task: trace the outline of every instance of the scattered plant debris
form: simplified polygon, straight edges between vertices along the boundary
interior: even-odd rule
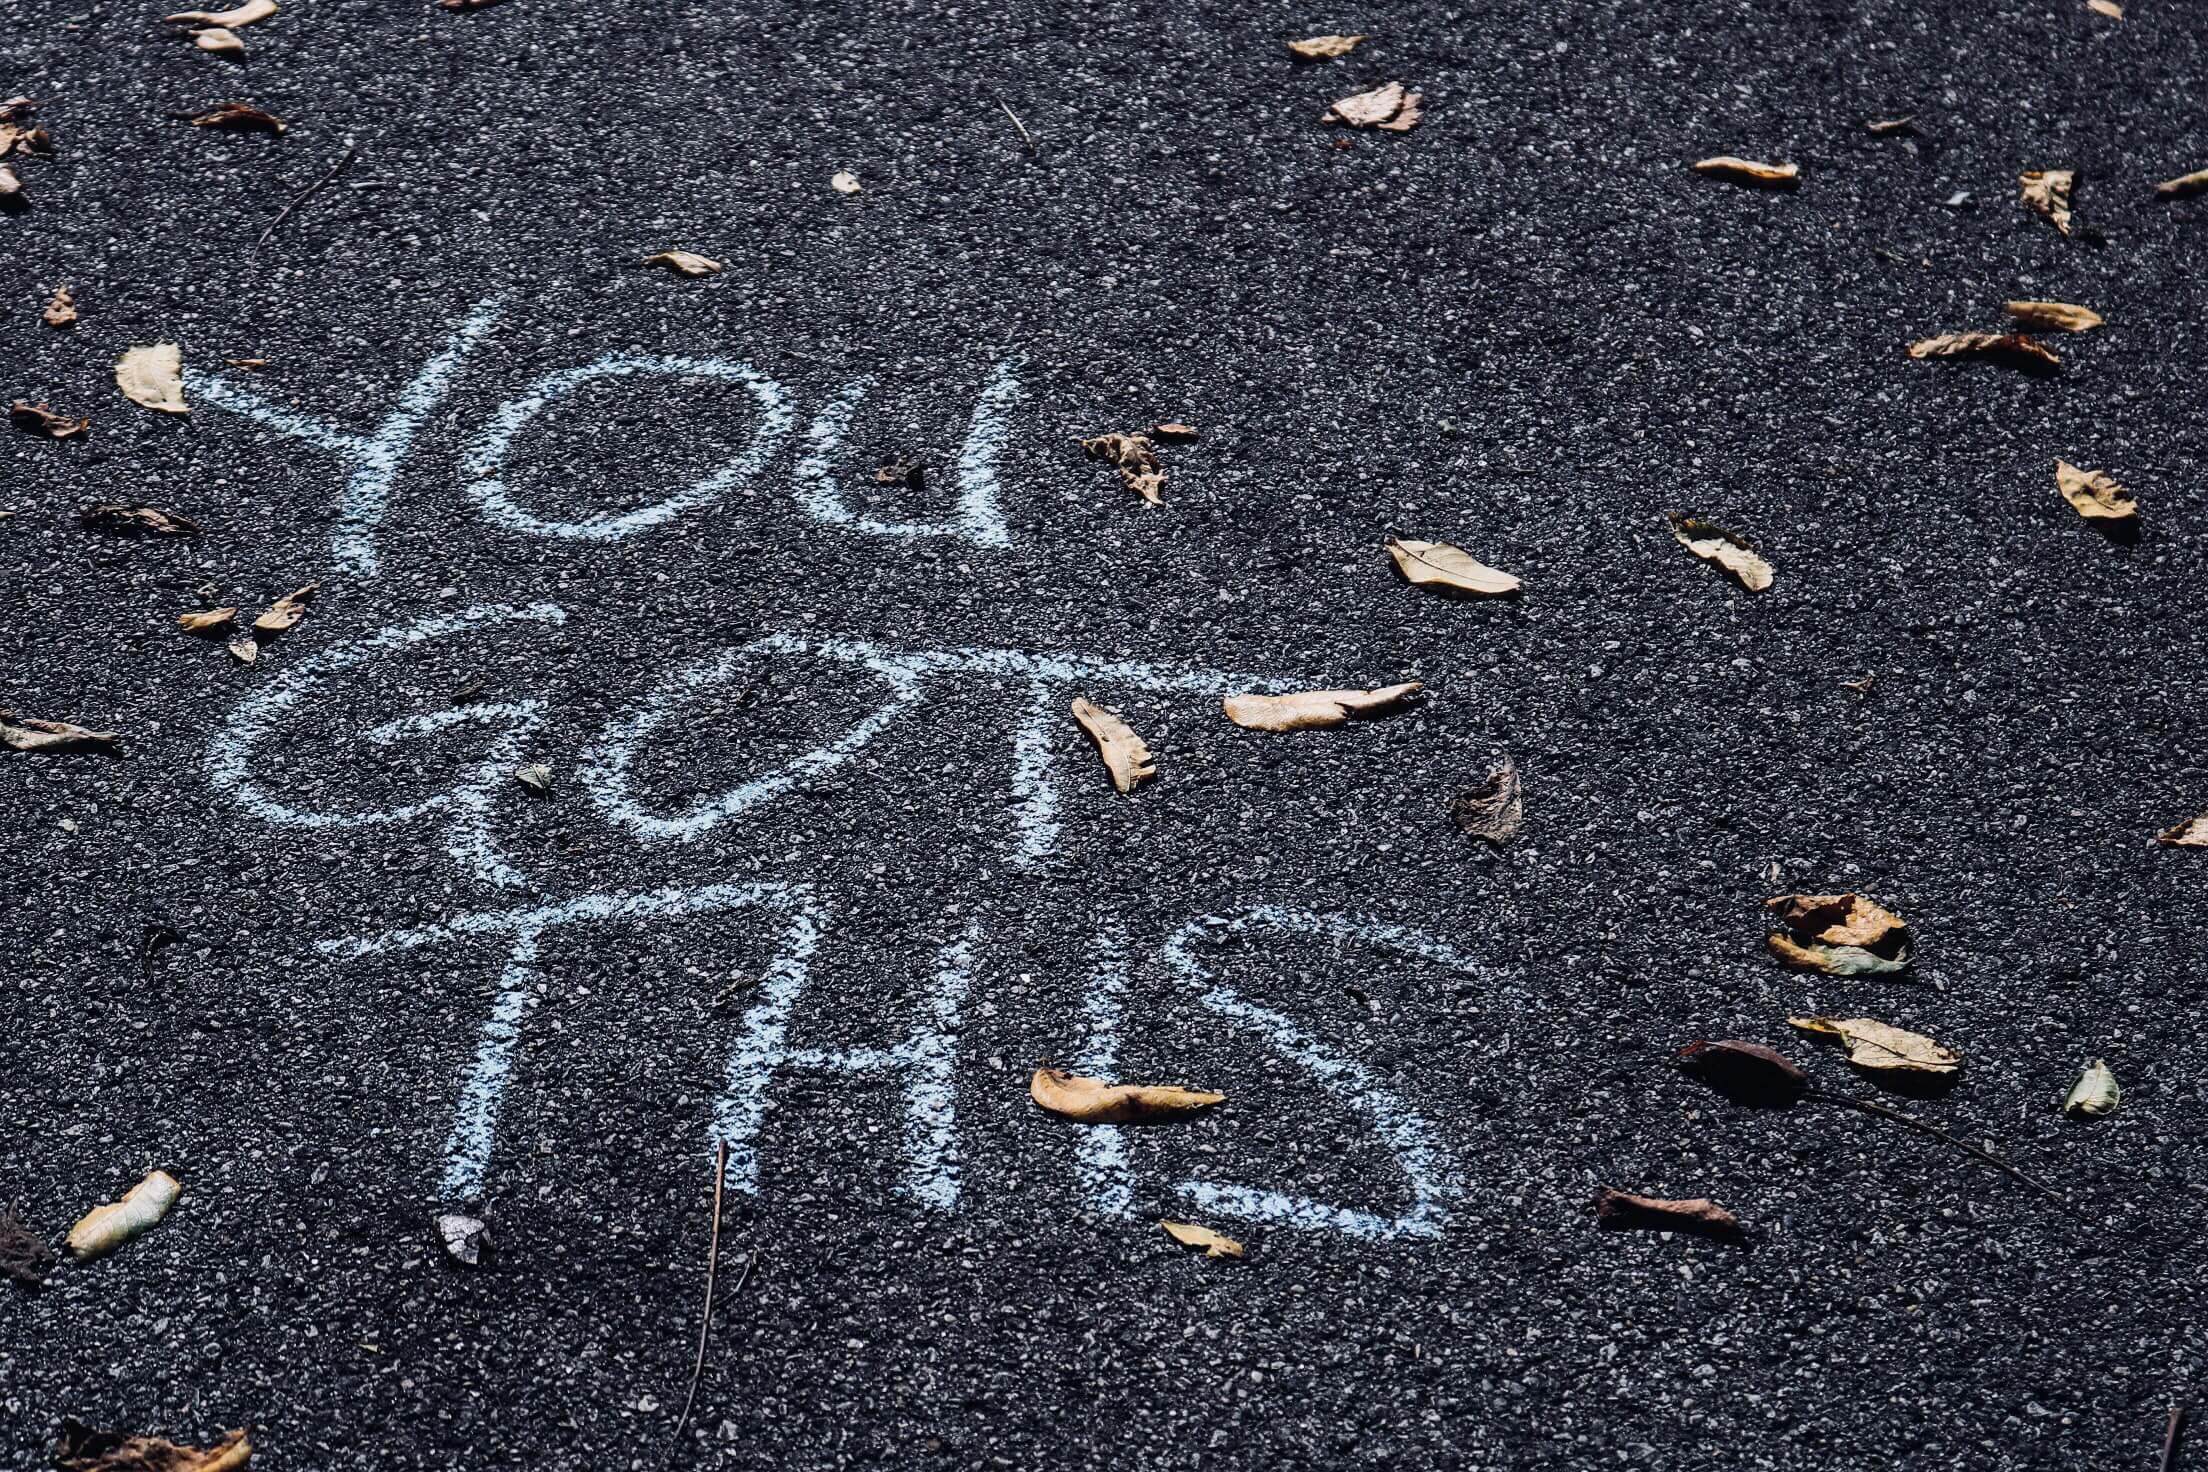
[[[228,653],[240,663],[250,665],[257,661],[260,645],[249,635],[242,634],[229,642],[226,648]]]
[[[1390,82],[1371,90],[1343,98],[1333,103],[1323,119],[1325,123],[1396,132],[1408,132],[1420,122],[1422,95],[1407,91],[1402,83]]]
[[[130,347],[118,359],[115,372],[117,386],[127,399],[142,406],[163,412],[183,414],[190,410],[183,396],[181,350],[174,342]]]
[[[75,307],[70,288],[66,283],[57,287],[40,315],[47,326],[59,329],[71,327],[79,320],[79,314]]]
[[[275,0],[248,0],[244,5],[220,12],[202,10],[184,11],[163,16],[164,22],[235,29],[251,25],[275,16],[280,10]]]
[[[219,26],[197,31],[191,39],[196,48],[209,53],[231,57],[244,57],[246,49],[242,39],[233,31]]]
[[[30,1288],[40,1287],[57,1260],[51,1248],[24,1224],[14,1203],[0,1203],[0,1274]]]
[[[1363,34],[1351,35],[1330,35],[1287,41],[1286,46],[1296,60],[1306,62],[1335,59],[1348,54],[1369,37]]]
[[[1799,1066],[1769,1046],[1743,1040],[1697,1041],[1678,1051],[1680,1065],[1735,1102],[1762,1107],[1786,1107],[1799,1100],[1809,1092],[1809,1078]]]
[[[1764,591],[1772,586],[1774,578],[1772,565],[1752,549],[1746,541],[1730,531],[1709,522],[1678,512],[1666,512],[1667,517],[1676,541],[1696,557],[1720,567],[1745,589],[1752,592]]]
[[[2166,198],[2185,198],[2208,189],[2208,169],[2201,169],[2159,183],[2155,186],[2157,194]]]
[[[464,1267],[478,1267],[491,1250],[492,1242],[487,1223],[480,1218],[456,1212],[440,1214],[435,1223],[441,1248],[448,1258]]]
[[[254,633],[266,640],[287,632],[299,623],[318,589],[319,584],[309,584],[277,600],[256,619],[252,627]]]
[[[2078,514],[2092,520],[2117,521],[2136,521],[2138,510],[2135,498],[2104,471],[2082,469],[2058,458],[2055,473],[2059,493]]]
[[[1108,433],[1097,437],[1078,439],[1079,448],[1090,458],[1104,460],[1117,467],[1124,485],[1138,493],[1149,504],[1162,504],[1162,490],[1165,474],[1156,455],[1154,442],[1147,436],[1137,433]]]
[[[1866,131],[1874,136],[1891,136],[1917,133],[1914,114],[1895,118],[1870,120],[1866,124]]]
[[[1788,1018],[1789,1025],[1811,1035],[1837,1037],[1847,1046],[1849,1063],[1868,1070],[1952,1075],[1960,1065],[1960,1055],[1923,1035],[1868,1018],[1837,1018],[1811,1016]]]
[[[16,208],[21,206],[26,199],[20,177],[8,165],[0,164],[0,208]]]
[[[214,1445],[203,1448],[186,1447],[157,1437],[130,1436],[119,1432],[95,1430],[72,1419],[64,1419],[55,1455],[61,1472],[232,1472],[247,1465],[252,1449],[243,1429],[233,1429]]]
[[[9,414],[10,422],[18,429],[34,435],[55,440],[65,440],[84,435],[89,429],[89,418],[82,417],[72,420],[42,404],[36,406],[19,399],[12,403]]]
[[[1513,759],[1507,753],[1478,789],[1457,795],[1451,802],[1450,813],[1461,830],[1496,847],[1501,847],[1514,836],[1522,821],[1522,794],[1521,781]]]
[[[1245,1255],[1242,1243],[1201,1225],[1162,1220],[1159,1226],[1183,1246],[1203,1248],[1208,1258],[1241,1258]]]
[[[1071,706],[1074,716],[1095,743],[1117,790],[1123,794],[1130,793],[1142,782],[1156,776],[1151,752],[1142,739],[1116,715],[1082,698],[1076,698]]]
[[[721,1230],[729,1148],[726,1139],[718,1141],[715,1160],[704,1299],[699,1339],[692,1376],[672,1439],[678,1442],[694,1408],[697,1393],[704,1369],[711,1325],[717,1275],[718,1246]],[[740,1291],[757,1259],[756,1248],[737,1286]]]
[[[502,1],[500,0],[437,0],[438,8],[456,11],[471,11],[487,8]]]
[[[1791,162],[1773,163],[1756,161],[1729,155],[1702,158],[1692,165],[1695,170],[1706,175],[1766,189],[1789,190],[1798,186],[1800,173],[1798,165]]]
[[[1250,729],[1284,732],[1341,725],[1355,715],[1370,715],[1392,709],[1424,688],[1420,682],[1408,682],[1372,690],[1318,690],[1279,695],[1233,695],[1223,699],[1224,712],[1231,722]]]
[[[919,459],[900,454],[875,468],[873,479],[875,484],[917,490],[925,489],[925,466]]]
[[[1413,585],[1485,597],[1505,596],[1519,592],[1522,585],[1518,577],[1482,564],[1458,547],[1445,542],[1390,538],[1384,545],[1401,575]]]
[[[2071,234],[2072,210],[2072,196],[2076,175],[2074,170],[2026,171],[2019,176],[2021,201],[2049,220],[2063,236]]]
[[[2114,0],[2086,0],[2086,8],[2096,13],[2121,22],[2126,17],[2123,7]]]
[[[724,268],[721,263],[698,254],[682,250],[666,250],[644,258],[643,264],[661,266],[684,276],[696,278],[720,273]]]
[[[177,615],[177,623],[187,632],[201,635],[218,633],[232,626],[238,611],[235,606],[224,606],[209,610],[192,611]]]
[[[74,1259],[86,1262],[120,1247],[159,1223],[178,1199],[181,1187],[175,1178],[164,1171],[155,1170],[117,1201],[96,1207],[73,1226],[65,1242]]]
[[[288,131],[288,125],[271,113],[250,104],[228,101],[216,105],[213,109],[189,118],[190,123],[196,127],[245,132],[260,132],[280,136]]]
[[[1131,1123],[1179,1118],[1224,1101],[1224,1094],[1166,1086],[1114,1084],[1053,1068],[1037,1068],[1031,1076],[1030,1093],[1035,1103],[1051,1112],[1082,1123]]]
[[[65,722],[57,722],[16,715],[11,711],[0,709],[0,745],[12,750],[32,752],[64,752],[90,750],[115,750],[119,741],[118,733],[93,730]]]
[[[123,504],[99,504],[79,512],[79,523],[87,530],[108,534],[131,536],[199,536],[203,532],[198,524],[179,514],[152,506]]]
[[[1912,342],[1908,349],[1909,358],[1920,360],[1939,358],[1984,358],[2036,374],[2052,374],[2060,369],[2060,358],[2026,333],[1963,332],[1942,334]]]
[[[1736,1216],[1707,1198],[1673,1199],[1639,1195],[1604,1186],[1598,1188],[1592,1201],[1598,1223],[1615,1228],[1641,1228],[1678,1231],[1736,1239],[1745,1233]]]
[[[2087,1118],[2100,1118],[2115,1112],[2121,1102],[2121,1089],[2115,1076],[2103,1060],[2095,1057],[2085,1069],[2064,1100],[2063,1111],[2073,1116]]]
[[[2166,846],[2199,847],[2208,847],[2208,813],[2183,822],[2156,835],[2156,842]]]
[[[1177,422],[1166,422],[1153,425],[1149,432],[1151,438],[1160,444],[1195,443],[1200,437],[1199,431],[1191,425]]]
[[[2050,331],[2083,332],[2105,325],[2105,319],[2092,309],[2079,305],[2053,301],[2012,300],[2005,303],[2005,309],[2022,327]]]
[[[1767,936],[1767,948],[1784,966],[1836,976],[1897,974],[1911,967],[1912,943],[1904,919],[1864,896],[1852,892],[1838,895],[1791,895],[1772,898],[1766,906],[1786,929]]]

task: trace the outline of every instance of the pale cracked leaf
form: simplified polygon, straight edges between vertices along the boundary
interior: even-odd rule
[[[1242,1258],[1245,1250],[1240,1242],[1201,1225],[1162,1220],[1159,1225],[1178,1242],[1185,1246],[1203,1248],[1208,1258]]]
[[[2105,319],[2092,309],[2079,305],[2054,301],[2012,300],[2005,303],[2005,309],[2021,326],[2034,329],[2073,332],[2084,332],[2104,325]]]
[[[1486,566],[1455,545],[1443,542],[1390,538],[1385,547],[1403,576],[1415,585],[1490,597],[1517,593],[1522,581],[1514,575]]]
[[[1340,99],[1331,105],[1323,121],[1361,128],[1405,132],[1416,126],[1420,119],[1421,94],[1407,91],[1400,82],[1389,82],[1372,90]]]
[[[666,250],[644,258],[643,264],[664,267],[681,275],[694,278],[718,274],[724,269],[721,263],[692,252],[681,250]]]
[[[2094,520],[2124,521],[2137,519],[2138,506],[2132,495],[2103,471],[2083,469],[2058,458],[2055,471],[2058,490],[2063,497],[2081,516]]]
[[[235,29],[254,24],[275,16],[280,9],[274,0],[248,0],[248,3],[229,10],[217,12],[202,10],[186,11],[169,14],[163,17],[164,22]]]
[[[1961,1060],[1960,1055],[1929,1038],[1870,1018],[1789,1017],[1789,1025],[1808,1034],[1837,1037],[1847,1045],[1849,1063],[1872,1070],[1944,1074],[1954,1074]]]
[[[2055,373],[2060,367],[2060,358],[2026,333],[1963,332],[1942,334],[1912,342],[1908,349],[1909,357],[1916,360],[1940,358],[1985,358],[2040,375]]]
[[[2103,1059],[2094,1058],[2064,1100],[2063,1108],[2066,1113],[2084,1118],[2099,1118],[2115,1112],[2121,1101],[2121,1089],[2115,1076]]]
[[[1096,744],[1116,789],[1123,794],[1130,793],[1142,782],[1156,776],[1151,752],[1141,738],[1116,715],[1081,698],[1072,701],[1072,713]]]
[[[117,733],[93,730],[66,722],[50,721],[18,715],[0,708],[0,746],[19,751],[37,751],[60,752],[115,748],[119,740]]]
[[[1667,512],[1667,516],[1676,541],[1696,557],[1720,567],[1749,592],[1765,591],[1773,585],[1774,571],[1771,564],[1753,550],[1745,540],[1723,528],[1678,512]]]
[[[1040,1107],[1063,1117],[1085,1123],[1125,1123],[1180,1118],[1225,1101],[1224,1094],[1167,1086],[1115,1084],[1053,1068],[1036,1068],[1031,1077],[1030,1096]]]
[[[186,414],[190,409],[183,396],[181,357],[180,347],[173,343],[132,346],[122,354],[116,363],[115,378],[119,389],[131,401],[145,407],[167,413]]]
[[[1222,702],[1227,719],[1240,726],[1263,731],[1284,732],[1341,725],[1354,715],[1372,714],[1394,707],[1423,688],[1419,682],[1408,682],[1372,690],[1317,690],[1278,695],[1243,694],[1226,697]]]
[[[1314,61],[1334,59],[1346,55],[1369,37],[1363,34],[1349,35],[1330,34],[1288,41],[1286,46],[1297,60]]]
[[[2021,200],[2028,206],[2044,216],[2065,236],[2070,235],[2072,217],[2071,198],[2076,176],[2074,170],[2026,171],[2019,176]]]
[[[73,1226],[65,1244],[80,1263],[110,1252],[153,1227],[167,1214],[180,1195],[180,1184],[164,1170],[150,1173],[119,1200],[96,1207]]]

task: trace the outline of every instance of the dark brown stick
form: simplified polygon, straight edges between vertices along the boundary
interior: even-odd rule
[[[695,1363],[684,1404],[675,1429],[669,1458],[671,1462],[681,1436],[691,1416],[705,1363],[712,1316],[726,1167],[730,1148],[723,1139],[718,1145],[715,1168],[713,1202],[703,1314]],[[748,1279],[748,1265],[745,1274]]]
[[[2160,1472],[2173,1472],[2186,1416],[2186,1407],[2181,1403],[2172,1405],[2161,1454]]]
[[[349,141],[336,164],[323,176],[284,206],[256,242],[256,248],[266,244],[275,231],[294,210],[337,178],[356,156],[357,148]]]
[[[2065,1205],[2068,1200],[2058,1192],[2001,1159],[1935,1126],[1914,1117],[1872,1102],[1814,1089],[1807,1096],[1896,1121],[1939,1139],[1990,1165],[2022,1183]]]

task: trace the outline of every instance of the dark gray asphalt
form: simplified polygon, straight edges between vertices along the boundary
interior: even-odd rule
[[[158,1165],[185,1183],[170,1220],[112,1258],[0,1296],[0,1465],[40,1467],[63,1416],[193,1440],[249,1426],[259,1469],[658,1468],[695,1349],[714,1103],[773,938],[752,913],[547,933],[484,1183],[499,1250],[483,1272],[447,1267],[432,1240],[448,1136],[505,951],[481,937],[345,960],[315,942],[597,892],[806,881],[833,907],[790,1027],[804,1047],[884,1046],[912,1028],[945,944],[974,926],[972,985],[950,1062],[962,1180],[948,1212],[905,1197],[898,1089],[790,1071],[770,1090],[757,1194],[732,1193],[710,1360],[678,1466],[2145,1468],[2202,1370],[2202,866],[2148,836],[2208,806],[2198,704],[2208,555],[2202,270],[2208,200],[2157,201],[2152,182],[2208,164],[2208,16],[2151,0],[2118,25],[2074,2],[1387,5],[1334,14],[1225,4],[490,7],[298,0],[224,63],[131,9],[38,13],[0,37],[0,89],[38,96],[59,156],[21,163],[30,209],[0,217],[0,392],[93,417],[86,441],[0,441],[0,707],[123,732],[125,757],[0,755],[0,1189],[48,1239]],[[1121,799],[1063,718],[1058,851],[1025,869],[1006,850],[1018,681],[954,678],[856,760],[692,844],[640,843],[582,790],[590,745],[673,670],[769,634],[1092,655],[1329,683],[1429,682],[1421,711],[1336,732],[1268,738],[1226,726],[1209,696],[1091,687],[1158,751],[1160,781]],[[743,487],[629,540],[555,541],[487,521],[466,447],[530,380],[616,352],[744,360],[788,390],[794,429]],[[338,811],[378,809],[460,783],[485,742],[467,729],[371,751],[362,730],[454,702],[541,700],[551,796],[492,788],[493,827],[532,891],[497,891],[452,862],[436,816],[379,828],[284,829],[242,808],[209,761],[239,705],[317,655],[467,605],[550,601],[567,620],[451,635],[329,683],[252,755],[270,790]],[[1196,1210],[1170,1184],[1199,1175],[1395,1215],[1411,1203],[1391,1154],[1349,1109],[1174,978],[1159,948],[1183,923],[1265,904],[1360,916],[1445,938],[1485,976],[1350,943],[1219,937],[1213,972],[1431,1122],[1461,1194],[1436,1238],[1383,1241]],[[760,415],[725,381],[591,385],[515,439],[507,485],[546,515],[625,511],[703,476],[751,441]],[[2066,1210],[1923,1138],[1840,1111],[1747,1112],[1677,1079],[1664,1060],[1698,1036],[1780,1042],[1831,1087],[1881,1095],[1784,1029],[1804,1011],[1875,1015],[1964,1052],[1958,1086],[1908,1108],[2062,1186]],[[180,342],[187,366],[364,434],[481,300],[511,295],[399,464],[373,578],[333,560],[344,471],[330,454],[209,402],[180,421],[123,402],[110,365],[133,342]],[[1067,1127],[1026,1102],[1026,1068],[1084,1055],[1092,937],[1123,930],[1129,960],[1121,1071],[1228,1091],[1214,1117],[1131,1138],[1132,1214],[1096,1211]],[[836,735],[880,698],[870,680],[777,655],[643,743],[635,795],[666,814]],[[999,476],[1011,547],[869,536],[808,521],[790,491],[807,423],[852,378],[877,378],[829,471],[882,518],[943,515],[975,396],[1000,361],[1018,377]],[[1894,905],[1919,936],[1912,979],[1842,982],[1783,974],[1759,954],[1766,895],[1852,888]],[[2111,325],[2059,341],[2060,377],[1904,359],[1914,336],[1999,325],[2007,297],[2087,302]],[[313,612],[250,669],[174,629],[201,585],[248,609],[319,578]],[[1454,604],[1401,585],[1379,550],[1387,534],[1448,539],[1526,580],[1521,600]],[[1722,1200],[1752,1226],[1751,1246],[1595,1230],[1595,1185]],[[1147,509],[1072,440],[1163,418],[1201,426]],[[1446,804],[1508,751],[1527,784],[1522,840],[1491,857],[1450,829]],[[1667,508],[1732,526],[1776,563],[1777,586],[1751,598],[1672,544]],[[2097,536],[2054,494],[2054,457],[2111,470],[2144,504],[2135,546]],[[1317,122],[1330,100],[1392,79],[1426,94],[1415,133],[1348,137]],[[74,512],[109,499],[159,503],[205,525],[190,543],[93,536]],[[2072,239],[2016,206],[2019,169],[2080,170]],[[1686,168],[1724,151],[1800,162],[1793,195],[1746,192]],[[2120,1114],[2076,1127],[2055,1106],[2092,1055],[2124,1081]],[[290,121],[282,138],[201,131],[171,117],[239,98]],[[1153,1222],[1198,1217],[1249,1242],[1243,1263],[1185,1255]],[[1379,37],[1342,62],[1295,67],[1279,42],[1337,28]],[[358,161],[257,251],[254,237],[352,141]],[[728,264],[695,282],[634,264],[672,246]],[[929,465],[921,491],[874,487],[872,467],[901,451]],[[53,332],[37,309],[66,281],[84,320]],[[1870,138],[1863,120],[1915,113],[1922,136]]]

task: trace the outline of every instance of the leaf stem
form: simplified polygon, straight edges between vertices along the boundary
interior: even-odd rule
[[[1978,1159],[2067,1207],[2067,1198],[2057,1191],[2002,1159],[1935,1126],[1912,1116],[1873,1102],[1813,1088],[1804,1096],[1896,1121],[1940,1140]]]

